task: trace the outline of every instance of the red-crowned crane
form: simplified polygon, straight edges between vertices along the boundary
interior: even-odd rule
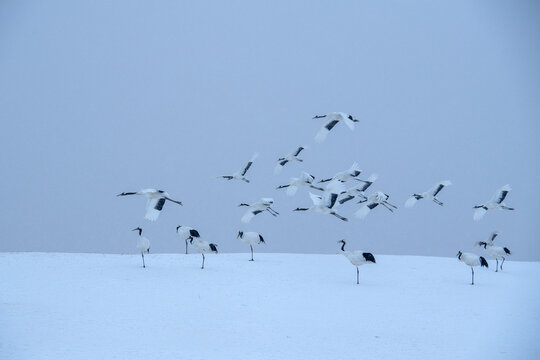
[[[145,268],[144,252],[149,253],[150,247],[150,243],[149,239],[143,236],[142,235],[142,229],[139,227],[136,228],[131,231],[138,231],[138,236],[136,248],[137,247],[141,253],[143,265],[143,268]]]
[[[229,180],[230,180],[234,179],[243,181],[247,183],[251,182],[245,177],[245,176],[247,172],[250,168],[252,165],[254,161],[258,156],[256,152],[242,170],[238,171],[231,175],[218,176],[218,178],[223,178]]]
[[[205,259],[205,254],[208,253],[218,253],[217,246],[216,244],[203,240],[200,238],[193,238],[190,240],[190,244],[196,252],[199,252],[202,256],[202,264],[201,269],[204,269]]]
[[[467,265],[471,267],[472,277],[471,285],[474,285],[474,272],[473,268],[476,266],[486,267],[487,268],[489,267],[487,262],[484,257],[471,253],[462,253],[460,250],[457,255],[456,255],[460,261]]]
[[[328,118],[328,121],[326,121],[316,134],[315,139],[318,142],[323,142],[326,138],[328,134],[334,127],[338,122],[342,121],[352,130],[354,130],[354,123],[360,121],[352,117],[352,115],[341,112],[332,112],[325,115],[317,115],[313,117],[313,119]]]
[[[299,178],[291,178],[288,184],[279,186],[275,189],[287,188],[286,192],[288,196],[293,196],[296,194],[298,187],[309,187],[321,191],[325,189],[317,187],[312,184],[315,178],[314,176],[309,174],[310,173],[303,172]]]
[[[254,261],[253,254],[253,245],[256,244],[266,244],[264,238],[259,233],[255,232],[249,232],[239,231],[237,237],[238,238],[239,238],[246,243],[250,245],[251,253],[251,259],[248,261]]]
[[[372,253],[364,252],[356,250],[357,251],[349,251],[345,250],[346,241],[343,239],[337,242],[342,244],[340,251],[343,255],[348,258],[352,265],[356,266],[357,276],[357,284],[359,284],[359,266],[371,263],[377,263]]]
[[[508,210],[514,210],[514,208],[508,207],[503,202],[506,198],[511,189],[508,184],[497,190],[491,200],[483,204],[477,205],[473,207],[475,209],[473,217],[474,220],[477,221],[483,218],[484,214],[489,210],[501,209]]]
[[[199,232],[193,228],[188,226],[179,225],[176,227],[176,231],[181,237],[185,242],[185,254],[188,254],[188,241],[190,241],[194,238],[199,238],[200,236]]]
[[[297,157],[304,148],[306,147],[300,146],[293,152],[285,156],[278,159],[278,163],[275,167],[274,169],[274,173],[275,175],[279,174],[284,166],[289,162],[296,161],[303,162],[303,160]]]
[[[343,184],[336,180],[328,184],[325,191],[323,192],[322,196],[316,195],[310,192],[309,194],[311,199],[313,203],[313,206],[306,208],[297,208],[292,211],[311,211],[326,214],[330,214],[344,221],[348,221],[348,219],[336,213],[334,209],[334,206],[339,195],[344,189]]]
[[[410,208],[414,206],[418,200],[426,198],[431,200],[437,204],[442,206],[444,202],[438,201],[437,196],[441,191],[444,187],[452,185],[451,181],[445,180],[446,181],[441,181],[437,183],[431,188],[427,191],[419,194],[415,193],[405,202],[405,207]]]
[[[164,205],[166,200],[182,205],[182,202],[171,199],[169,194],[163,190],[149,189],[144,189],[137,192],[123,192],[117,195],[118,196],[136,195],[145,196],[148,200],[147,202],[145,218],[152,221],[156,221]]]

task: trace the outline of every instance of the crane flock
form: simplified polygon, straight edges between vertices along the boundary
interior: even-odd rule
[[[290,179],[288,184],[276,186],[276,190],[286,188],[286,195],[293,197],[299,189],[307,187],[321,193],[308,192],[312,205],[308,207],[296,207],[293,212],[306,211],[332,215],[343,222],[349,219],[337,213],[336,208],[356,198],[360,207],[355,212],[356,218],[363,219],[380,205],[392,213],[399,208],[389,202],[390,195],[381,191],[366,194],[378,178],[378,174],[372,174],[366,179],[359,178],[362,172],[356,161],[349,168],[317,182],[321,185],[325,183],[325,187],[314,185],[315,177],[309,171],[302,171],[299,177]],[[181,201],[173,200],[166,191],[153,189],[145,189],[135,192],[122,192],[116,196],[140,195],[147,198],[145,219],[156,222],[166,200],[183,206]],[[188,246],[202,255],[201,269],[204,269],[205,254],[218,252],[217,245],[202,239],[198,230],[188,226],[178,225],[175,231],[185,243],[185,253],[188,254]],[[340,121],[352,130],[359,121],[349,114],[341,112],[333,112],[323,115],[316,115],[312,119],[327,119],[315,135],[315,141],[322,144],[330,132]],[[505,185],[498,189],[489,201],[473,206],[473,220],[480,221],[489,210],[515,210],[504,203],[511,190],[510,185]],[[242,223],[248,223],[257,215],[267,211],[274,217],[280,214],[273,208],[274,198],[264,197],[253,203],[242,203],[237,206],[249,208],[240,219]],[[496,272],[500,271],[505,260],[511,253],[508,248],[494,245],[493,241],[498,236],[498,232],[493,232],[488,240],[476,242],[475,245],[482,248],[492,258],[496,260]],[[428,199],[440,206],[444,206],[438,197],[444,188],[453,184],[449,179],[438,182],[425,192],[412,194],[404,204],[406,208],[412,208],[420,199]],[[337,242],[341,244],[340,252],[357,268],[357,283],[359,283],[359,266],[370,263],[376,264],[374,255],[368,252],[345,250],[346,241],[342,239]],[[478,266],[488,268],[488,264],[484,257],[471,253],[458,251],[457,259],[471,267],[472,277],[471,285],[474,284],[474,267]],[[308,147],[303,145],[297,147],[289,154],[278,158],[274,170],[275,175],[279,175],[285,165],[292,162],[303,163],[304,160],[299,158],[299,154]],[[250,261],[253,261],[253,244],[266,244],[262,235],[254,231],[246,232],[240,230],[236,237],[250,245],[251,257]],[[256,152],[242,169],[230,175],[217,176],[227,180],[239,180],[249,184],[251,182],[245,177],[259,155]],[[142,236],[142,228],[138,227],[132,230],[138,232],[137,248],[141,253],[144,269],[145,265],[144,252],[149,253],[150,243],[148,239]],[[344,183],[355,182],[354,186],[346,188]],[[499,268],[499,259],[503,260]]]

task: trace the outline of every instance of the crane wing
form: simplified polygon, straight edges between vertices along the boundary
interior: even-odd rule
[[[294,196],[296,194],[298,187],[295,185],[291,185],[287,188],[286,192],[287,196]]]
[[[322,197],[314,194],[310,192],[309,193],[310,197],[314,205],[317,206],[322,205]]]
[[[355,212],[355,216],[361,219],[365,218],[369,213],[371,209],[366,205],[363,205],[360,209]]]
[[[473,219],[476,221],[478,221],[482,219],[484,215],[487,211],[484,207],[478,207],[480,208],[476,208],[474,212]]]
[[[509,185],[506,185],[497,190],[497,191],[493,197],[491,201],[492,201],[498,204],[502,203],[504,201],[508,194],[511,189]]]
[[[303,149],[304,151],[304,147],[300,146],[300,148],[299,146],[293,155],[295,156],[298,156]]]
[[[323,142],[326,138],[327,135],[332,129],[339,121],[340,120],[336,120],[332,119],[327,122],[320,128],[315,137],[316,142]]]
[[[149,199],[147,203],[146,210],[145,218],[151,221],[156,221],[162,209],[165,202],[165,198],[152,198],[154,199]]]
[[[416,204],[417,200],[418,199],[414,196],[411,196],[405,203],[405,207],[407,208],[411,208]]]

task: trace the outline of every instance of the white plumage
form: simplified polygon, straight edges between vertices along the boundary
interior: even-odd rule
[[[374,257],[371,253],[359,251],[358,250],[354,251],[348,251],[344,249],[346,244],[345,240],[341,240],[337,242],[342,244],[340,251],[342,255],[348,258],[352,265],[356,266],[357,274],[357,284],[359,284],[359,266],[364,265],[370,263],[377,263]]]
[[[344,187],[342,183],[338,181],[331,181],[327,186],[321,197],[310,192],[309,195],[314,205],[309,208],[297,208],[292,211],[311,211],[326,214],[331,214],[344,221],[348,221],[348,219],[336,213],[333,208],[340,193],[344,191]]]
[[[250,245],[251,253],[251,257],[250,261],[254,261],[253,256],[253,245],[262,243],[265,244],[265,241],[263,237],[259,233],[255,232],[249,232],[239,231],[237,237],[238,238],[239,238],[244,242]]]
[[[145,218],[149,220],[156,221],[164,205],[166,200],[182,205],[182,202],[171,199],[169,194],[163,190],[149,189],[144,189],[137,192],[124,192],[116,196],[139,195],[144,196],[148,199],[146,207],[146,211]]]
[[[498,232],[494,231],[489,237],[488,241],[481,242],[477,242],[476,245],[484,248],[485,252],[487,252],[490,256],[496,260],[496,272],[498,272],[499,266],[498,261],[502,258],[502,262],[500,266],[501,272],[503,269],[503,265],[506,257],[511,255],[511,251],[506,247],[497,246],[493,244],[494,239],[498,236]]]
[[[377,179],[377,175],[372,173],[367,180],[356,179],[364,183],[360,186],[348,189],[341,193],[341,195],[345,195],[341,200],[340,198],[339,203],[342,204],[357,197],[360,197],[362,201],[368,200],[364,193]]]
[[[508,210],[514,210],[514,208],[508,207],[503,202],[506,198],[511,189],[508,184],[497,190],[491,200],[483,204],[474,206],[475,212],[474,210],[473,220],[477,221],[483,218],[484,214],[489,210],[501,209]]]
[[[188,241],[190,241],[194,238],[199,238],[200,236],[199,232],[193,228],[188,226],[179,225],[178,227],[177,225],[176,231],[179,235],[185,242],[185,254],[188,254]]]
[[[444,187],[452,185],[452,183],[448,180],[444,181],[441,181],[437,183],[431,188],[425,192],[420,194],[414,193],[405,203],[405,207],[410,208],[414,206],[419,199],[427,198],[431,200],[442,207],[443,203],[437,199],[437,196]]]
[[[280,214],[271,207],[274,202],[272,198],[261,198],[261,200],[257,202],[252,204],[248,204],[244,203],[237,205],[240,206],[245,206],[250,209],[245,213],[241,219],[242,222],[246,223],[250,222],[253,217],[258,214],[264,211],[267,211],[274,216],[276,216]]]
[[[145,268],[144,252],[149,253],[150,247],[150,243],[149,239],[143,236],[142,235],[142,229],[139,227],[136,228],[131,231],[138,231],[138,237],[136,246],[137,248],[141,253],[143,265],[143,268]]]
[[[282,169],[288,162],[295,161],[303,162],[303,160],[298,158],[298,154],[299,155],[301,151],[305,149],[305,147],[301,146],[300,146],[293,152],[285,156],[278,159],[278,164],[275,166],[274,173],[276,175],[280,173]]]
[[[355,212],[356,217],[362,219],[366,217],[371,211],[379,205],[382,205],[386,208],[391,212],[393,212],[392,208],[397,209],[395,205],[390,204],[388,201],[389,195],[382,192],[376,192],[368,197],[364,202],[366,203]]]
[[[457,255],[456,255],[460,261],[467,265],[471,267],[472,276],[472,280],[471,285],[474,285],[474,272],[473,268],[477,266],[485,267],[487,268],[489,267],[487,261],[481,256],[471,253],[462,253],[460,250]]]
[[[342,121],[352,130],[354,130],[354,123],[360,120],[354,119],[352,115],[341,112],[333,112],[325,115],[317,115],[312,118],[316,119],[323,118],[328,118],[328,121],[326,121],[316,134],[315,139],[318,142],[323,142],[326,138],[328,134],[338,122]]]
[[[238,171],[231,175],[220,176],[217,178],[223,178],[229,180],[230,180],[234,179],[243,181],[247,183],[251,182],[245,177],[245,176],[247,172],[250,168],[255,160],[258,156],[258,155],[256,152],[242,170]]]
[[[327,182],[337,180],[337,181],[346,182],[352,180],[363,181],[357,178],[360,174],[361,174],[362,170],[360,170],[357,163],[355,161],[349,169],[337,173],[331,178],[320,180],[319,183]]]
[[[205,254],[208,253],[216,253],[218,252],[217,247],[217,245],[201,239],[199,238],[192,238],[189,243],[194,250],[202,255],[202,264],[201,269],[204,269],[205,259]]]
[[[291,178],[288,184],[279,186],[275,189],[287,188],[286,192],[288,196],[294,196],[296,193],[299,187],[309,187],[313,188],[317,190],[323,191],[324,189],[317,187],[312,184],[315,178],[314,176],[304,172],[300,176],[300,178]]]

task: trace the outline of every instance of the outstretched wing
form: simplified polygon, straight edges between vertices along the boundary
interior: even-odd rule
[[[336,180],[332,181],[327,185],[322,197],[323,203],[326,207],[331,208],[335,205],[338,195],[345,191],[345,187],[342,182],[338,181],[339,180]]]
[[[506,186],[501,187],[495,194],[492,199],[492,201],[498,204],[500,204],[504,201],[508,194],[511,189],[509,185],[504,185]]]
[[[487,212],[486,208],[483,207],[479,207],[475,209],[473,217],[474,220],[477,221],[481,220],[486,212]]]
[[[245,176],[246,173],[249,169],[258,155],[259,154],[255,153],[245,167],[241,173],[242,176]]]
[[[154,199],[149,199],[147,203],[146,210],[145,218],[151,221],[156,221],[163,207],[166,200],[163,198],[152,198]]]
[[[298,187],[295,185],[291,185],[287,188],[286,192],[287,196],[294,196],[296,194]]]
[[[450,181],[441,181],[431,188],[430,191],[433,196],[437,196],[438,193],[446,186],[452,185]]]
[[[360,209],[355,212],[355,216],[361,219],[365,218],[370,212],[372,209],[378,205],[378,203],[370,203],[366,205],[363,205]]]
[[[498,231],[495,231],[491,233],[489,237],[489,240],[492,244],[493,242],[498,235]]]
[[[310,192],[309,193],[310,197],[314,205],[317,206],[322,205],[322,197],[314,194]]]
[[[332,119],[325,123],[316,134],[315,139],[318,142],[323,142],[326,138],[327,135],[332,129],[339,121],[340,120],[336,120]]]
[[[405,203],[405,207],[407,208],[411,208],[416,204],[417,200],[417,199],[413,194]]]
[[[241,219],[242,222],[247,223],[251,221],[251,220],[256,214],[262,212],[259,210],[254,211],[248,210]]]

